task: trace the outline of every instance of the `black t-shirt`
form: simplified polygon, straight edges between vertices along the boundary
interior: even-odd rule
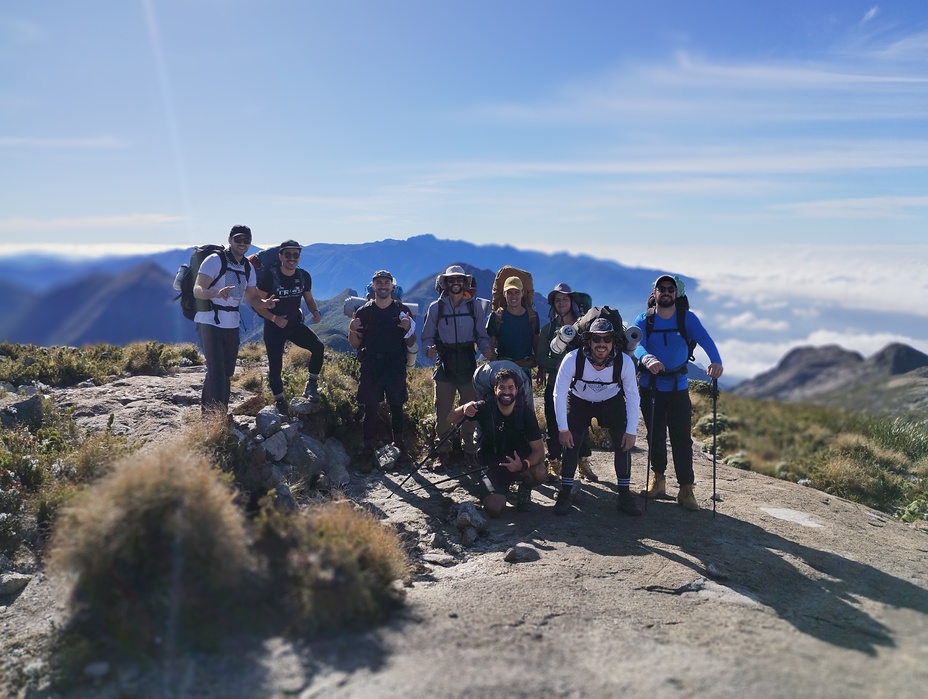
[[[406,354],[405,331],[399,325],[401,311],[410,314],[409,308],[395,300],[385,308],[378,307],[372,300],[356,312],[362,324],[362,336],[363,362],[382,375],[401,372],[406,373]]]
[[[300,308],[304,293],[311,290],[312,284],[311,275],[303,269],[297,268],[292,276],[284,275],[278,265],[263,271],[257,282],[258,289],[276,297],[278,302],[273,310],[274,315],[287,317],[289,321],[302,321],[302,316]]]
[[[495,401],[483,405],[473,418],[479,423],[481,430],[480,447],[479,451],[481,462],[485,464],[498,464],[500,459],[516,453],[525,459],[531,452],[530,442],[543,439],[534,411],[518,404],[510,415],[504,416],[500,411]]]

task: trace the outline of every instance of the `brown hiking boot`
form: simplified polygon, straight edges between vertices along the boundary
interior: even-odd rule
[[[599,480],[598,476],[592,471],[590,457],[580,457],[578,464],[578,469],[580,476],[590,482],[598,482]]]
[[[549,459],[547,463],[547,470],[546,483],[560,483],[561,465],[561,460],[557,459]]]
[[[694,484],[689,484],[687,485],[681,485],[677,497],[677,502],[684,508],[688,510],[695,511],[700,509],[694,494]]]
[[[666,491],[666,480],[663,474],[652,472],[650,478],[647,490],[640,491],[641,496],[651,499],[659,497],[664,495]]]

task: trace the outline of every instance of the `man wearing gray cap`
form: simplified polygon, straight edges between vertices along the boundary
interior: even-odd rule
[[[486,329],[486,313],[482,304],[476,299],[473,278],[459,265],[451,265],[436,278],[436,290],[440,297],[431,303],[427,311],[421,335],[421,345],[426,348],[426,355],[437,362],[433,376],[437,436],[441,439],[453,428],[446,418],[454,407],[455,396],[459,395],[461,404],[476,400],[476,394],[472,382],[478,349],[487,360],[493,359],[493,351]],[[477,446],[474,441],[475,423],[466,420],[461,429],[462,447],[467,467],[477,466]],[[439,466],[445,468],[450,464],[451,440],[445,440],[438,448]]]

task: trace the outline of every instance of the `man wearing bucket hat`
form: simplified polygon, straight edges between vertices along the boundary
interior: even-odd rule
[[[569,285],[563,282],[557,284],[547,297],[550,321],[541,328],[535,353],[538,365],[536,377],[537,384],[544,386],[544,413],[546,424],[547,469],[549,482],[556,483],[560,479],[562,450],[559,439],[554,403],[554,388],[557,372],[566,351],[556,352],[551,343],[561,326],[572,326],[591,305],[591,298],[586,294],[573,291]],[[581,476],[592,482],[597,482],[598,478],[591,468],[591,451],[588,434],[586,432],[581,448],[578,467]]]
[[[446,418],[454,407],[455,395],[459,396],[460,405],[477,399],[472,381],[476,363],[476,350],[487,359],[493,359],[492,347],[486,331],[486,312],[484,306],[476,299],[473,278],[459,265],[452,265],[436,277],[436,290],[440,297],[430,304],[425,317],[421,334],[421,345],[426,348],[426,356],[436,362],[433,378],[437,436],[440,440],[453,428]],[[474,440],[475,423],[466,420],[461,427],[462,448],[467,466],[476,466],[478,448]],[[438,446],[439,467],[447,467],[450,462],[451,440],[445,439]]]
[[[304,390],[304,397],[317,404],[320,400],[318,393],[318,377],[324,361],[324,345],[310,328],[305,325],[301,305],[304,301],[315,323],[321,322],[321,315],[312,293],[312,279],[309,273],[298,267],[302,247],[296,240],[287,240],[280,244],[278,251],[279,264],[264,268],[259,277],[257,287],[260,296],[265,299],[276,298],[277,304],[273,311],[258,307],[254,309],[265,319],[263,336],[268,358],[268,381],[279,413],[287,415],[289,411],[281,376],[285,346],[288,341],[311,352],[308,369],[309,377]]]
[[[407,376],[407,347],[415,343],[415,325],[409,308],[393,296],[395,281],[390,271],[380,270],[373,273],[371,285],[373,297],[353,314],[348,331],[349,344],[359,352],[360,370],[357,399],[365,412],[362,423],[363,449],[360,469],[363,474],[372,471],[378,426],[378,406],[385,397],[389,407],[392,442],[400,451],[398,465],[408,465],[410,459],[403,439],[404,421],[403,405],[408,401]]]
[[[664,274],[655,280],[648,310],[636,317],[635,324],[641,330],[643,339],[634,352],[642,367],[640,374],[642,412],[647,428],[652,472],[647,490],[642,492],[644,497],[653,498],[665,495],[667,459],[666,437],[669,433],[676,477],[679,485],[677,501],[686,510],[699,510],[694,492],[695,479],[692,462],[692,405],[689,397],[687,371],[690,352],[689,341],[694,341],[705,351],[710,361],[706,373],[716,381],[722,374],[723,368],[717,347],[695,314],[688,310],[688,303],[680,305],[686,291],[679,277]],[[677,314],[683,314],[682,323]]]
[[[614,464],[618,488],[618,511],[634,517],[641,514],[630,492],[631,450],[635,444],[638,420],[639,396],[633,360],[620,348],[622,328],[615,328],[605,317],[592,321],[580,348],[567,353],[558,369],[554,392],[555,407],[560,443],[564,449],[561,476],[561,485],[554,508],[555,515],[568,515],[572,505],[574,478],[583,435],[595,417],[600,426],[607,429],[614,452]]]

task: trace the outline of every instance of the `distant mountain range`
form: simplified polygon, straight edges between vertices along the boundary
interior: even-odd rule
[[[903,344],[890,344],[879,352],[867,358],[834,345],[798,348],[786,354],[776,367],[734,387],[731,392],[741,396],[790,402],[803,402],[889,415],[907,413],[928,416],[928,355]]]
[[[30,254],[3,258],[4,279],[0,287],[5,302],[0,308],[0,341],[44,345],[80,345],[103,342],[120,345],[135,341],[196,342],[195,325],[182,316],[171,284],[178,266],[189,259],[190,248],[145,255],[82,259]],[[665,270],[627,267],[614,261],[564,253],[547,254],[503,245],[479,245],[422,235],[403,240],[389,240],[360,244],[315,243],[305,246],[300,265],[313,276],[313,291],[323,313],[323,323],[312,327],[328,346],[337,351],[349,351],[346,335],[349,318],[343,314],[345,298],[363,293],[374,269],[389,269],[403,288],[405,302],[419,304],[421,321],[428,304],[435,299],[435,278],[451,264],[460,264],[477,279],[478,296],[489,298],[496,269],[508,264],[532,272],[536,291],[535,306],[542,320],[547,318],[546,294],[560,281],[591,295],[595,304],[617,307],[629,324],[643,308],[654,279]],[[845,407],[875,404],[885,411],[926,404],[926,355],[905,345],[891,345],[869,359],[834,346],[793,350],[773,369],[738,385],[740,378],[727,370],[721,385],[742,395],[788,401],[809,401]],[[792,314],[780,307],[772,311],[780,321],[789,318],[789,329],[777,331],[777,342],[790,337],[802,338],[813,328],[823,328],[825,321],[846,327],[890,327],[912,319],[886,311],[874,314],[831,308],[827,314],[808,313]],[[684,277],[690,297],[716,341],[767,342],[772,332],[725,327],[714,320],[732,314],[730,301],[700,294],[697,280]],[[262,321],[247,307],[243,313],[243,340],[261,341]],[[751,305],[751,299],[738,299],[738,313],[749,310],[762,320],[765,304]],[[702,374],[693,366],[694,379]]]

